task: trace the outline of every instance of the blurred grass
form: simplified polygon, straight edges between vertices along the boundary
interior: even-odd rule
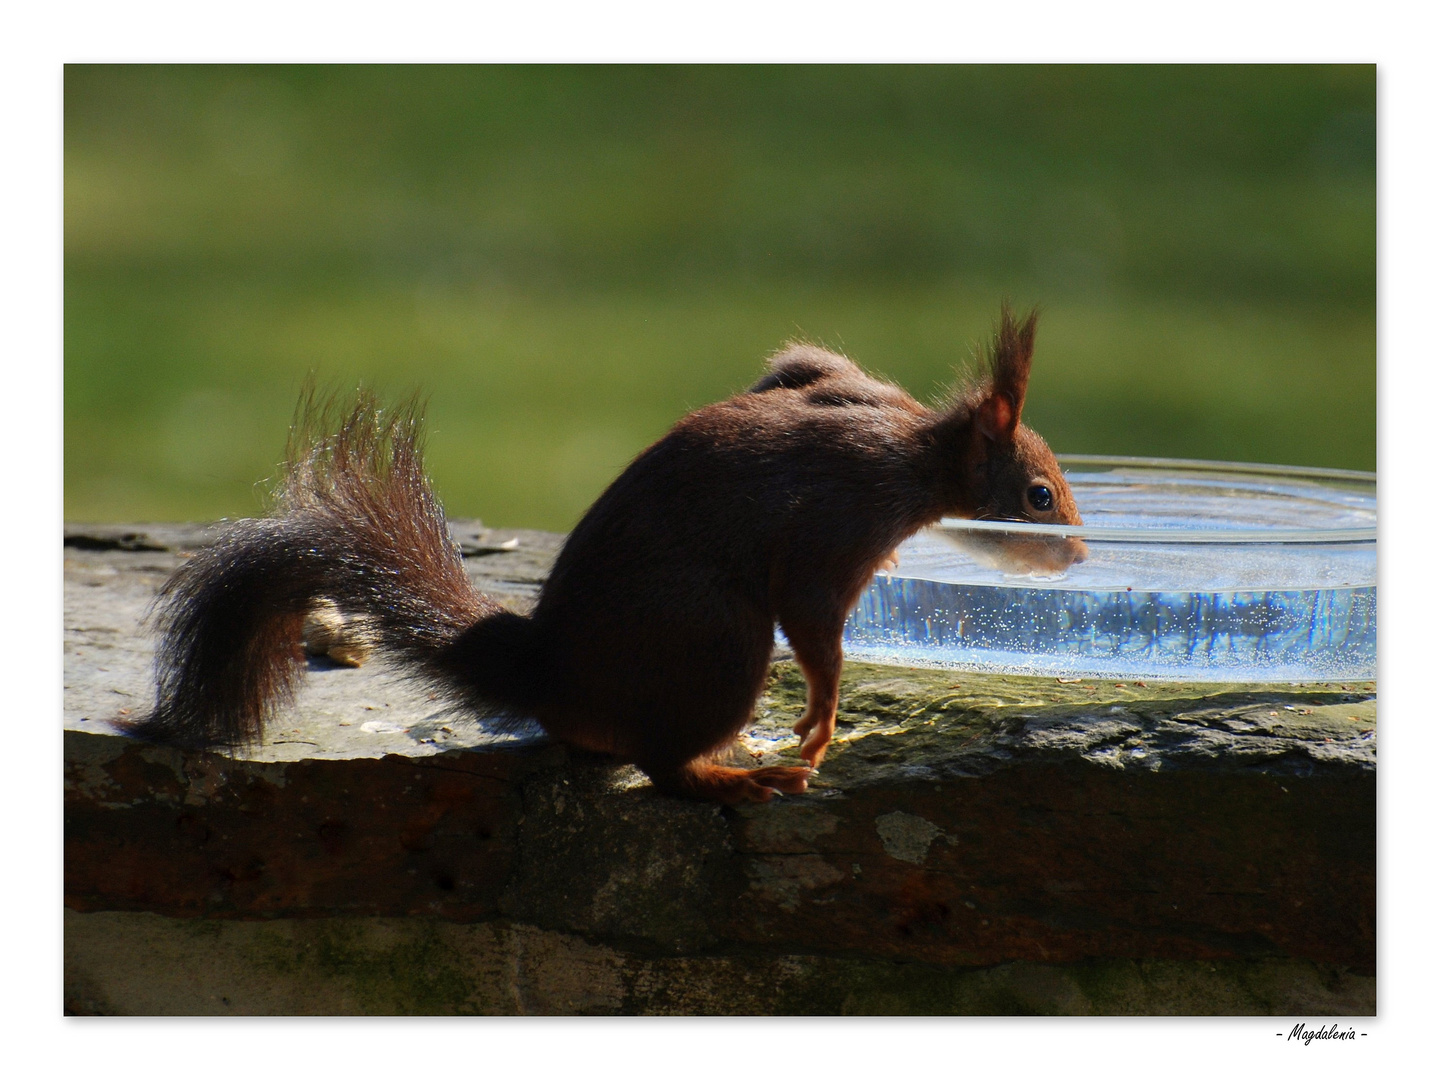
[[[1060,451],[1173,455],[1369,468],[1375,467],[1375,75],[1373,67],[69,67],[65,77],[65,515],[74,520],[203,518],[254,513],[283,445],[292,404],[303,376],[430,394],[430,464],[448,510],[505,524],[566,529],[629,458],[686,410],[743,388],[776,345],[797,334],[829,343],[922,396],[935,394],[990,326],[1002,296],[1045,307],[1027,418]]]

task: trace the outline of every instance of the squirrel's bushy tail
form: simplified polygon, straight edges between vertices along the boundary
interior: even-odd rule
[[[258,741],[276,708],[290,700],[305,663],[300,631],[306,615],[320,599],[333,602],[345,615],[360,615],[368,642],[461,704],[515,711],[527,707],[530,622],[486,598],[472,586],[421,464],[419,405],[384,410],[364,391],[345,415],[307,390],[301,399],[272,516],[235,522],[214,545],[201,550],[168,581],[156,602],[161,641],[156,658],[157,702],[153,712],[129,726],[137,737],[184,744],[233,746]]]

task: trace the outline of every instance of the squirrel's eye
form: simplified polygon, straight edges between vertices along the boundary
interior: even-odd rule
[[[1030,486],[1026,493],[1026,497],[1032,508],[1040,512],[1049,511],[1053,506],[1053,496],[1051,491],[1047,486],[1038,484]]]

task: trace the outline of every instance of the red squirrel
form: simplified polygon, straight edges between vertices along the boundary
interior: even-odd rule
[[[840,355],[809,344],[790,344],[768,361],[768,373],[744,393],[691,413],[629,464],[569,534],[530,616],[509,611],[473,588],[421,464],[417,408],[385,412],[366,396],[336,425],[313,403],[302,400],[274,513],[236,523],[171,577],[157,601],[162,638],[157,655],[157,704],[131,728],[138,737],[187,745],[233,747],[260,739],[267,721],[291,696],[303,667],[300,626],[320,602],[364,619],[374,647],[457,705],[491,716],[535,719],[555,740],[637,765],[661,792],[734,804],[804,791],[834,732],[845,620],[868,584],[905,538],[945,516],[1079,525],[1077,507],[1055,458],[1041,437],[1020,423],[1034,344],[1036,313],[1020,320],[1005,305],[980,378],[933,411]],[[804,766],[733,768],[715,761],[749,722],[769,672],[777,622],[808,682],[807,706],[796,726]],[[1085,557],[1078,539],[1044,541],[1050,569]]]

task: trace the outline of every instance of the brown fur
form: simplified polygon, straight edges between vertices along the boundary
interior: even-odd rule
[[[322,412],[305,402],[276,516],[242,523],[177,574],[163,594],[158,706],[136,729],[147,737],[228,746],[259,737],[267,716],[289,695],[299,668],[298,620],[319,597],[374,624],[379,645],[463,706],[534,717],[558,740],[639,765],[663,791],[733,803],[803,790],[809,770],[798,766],[736,771],[713,763],[749,720],[766,677],[778,621],[810,686],[806,711],[796,726],[803,760],[818,767],[834,729],[844,621],[874,573],[909,535],[945,515],[1080,523],[1069,489],[1044,441],[1020,423],[1034,342],[1035,315],[1018,320],[1005,308],[989,354],[989,374],[940,410],[927,409],[894,385],[872,378],[846,358],[808,344],[791,344],[769,361],[769,372],[747,392],[690,414],[636,459],[598,499],[568,538],[530,618],[512,614],[472,590],[420,465],[415,409],[387,417],[364,398],[330,436]],[[1085,554],[1079,541],[1041,541],[1053,563],[1064,566]],[[1038,479],[1051,489],[1056,503],[1044,514],[1029,506],[1026,493]]]

